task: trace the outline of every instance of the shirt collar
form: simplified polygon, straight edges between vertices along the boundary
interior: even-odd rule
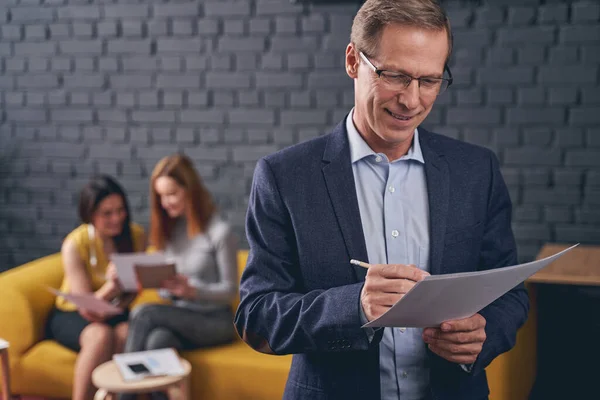
[[[351,162],[354,163],[368,156],[375,156],[377,155],[364,140],[353,123],[353,117],[354,107],[350,112],[346,120],[346,129],[350,146]],[[424,160],[420,145],[418,129],[415,129],[413,142],[406,155],[394,161],[405,160],[414,160],[424,164]]]

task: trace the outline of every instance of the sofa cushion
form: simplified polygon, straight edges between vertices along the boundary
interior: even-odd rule
[[[291,362],[291,356],[275,356],[262,354],[253,350],[239,339],[230,344],[198,350],[185,352],[181,354],[193,365],[191,378],[192,392],[196,398],[217,399],[271,399],[280,398],[283,392]],[[45,340],[37,344],[24,355],[15,369],[14,389],[16,393],[25,393],[60,398],[70,398],[76,353],[50,340]]]
[[[239,339],[230,344],[188,352],[182,354],[193,366],[191,374],[192,393],[199,399],[272,399],[281,398],[293,356],[275,356],[258,353]]]

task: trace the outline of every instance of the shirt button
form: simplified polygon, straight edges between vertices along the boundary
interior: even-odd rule
[[[390,193],[394,193],[395,192],[395,188],[394,187],[390,185],[388,188],[388,189]]]
[[[398,230],[393,230],[391,233],[394,238],[398,237],[399,233]]]
[[[376,155],[375,161],[379,163],[380,162],[382,161],[382,157],[378,155],[377,157]]]
[[[402,327],[403,328],[399,328],[399,330],[402,334],[403,333],[406,331],[406,328]]]
[[[406,371],[402,371],[401,374],[402,378],[406,378],[408,377],[408,373]]]

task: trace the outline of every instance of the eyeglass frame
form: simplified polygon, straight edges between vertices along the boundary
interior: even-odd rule
[[[404,88],[404,90],[408,88],[414,79],[418,82],[419,88],[421,87],[421,79],[425,78],[428,79],[436,79],[442,81],[447,81],[448,83],[447,87],[442,91],[437,92],[437,96],[445,91],[452,85],[453,81],[453,77],[450,69],[447,63],[444,64],[444,72],[448,72],[448,78],[440,77],[422,77],[416,78],[403,72],[380,69],[373,64],[362,51],[359,51],[359,54],[363,61],[365,61],[373,70],[377,74],[380,79],[383,72],[388,72],[393,73],[405,76],[411,80],[408,83]]]

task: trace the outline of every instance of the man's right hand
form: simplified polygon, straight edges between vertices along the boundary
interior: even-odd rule
[[[395,264],[374,264],[368,270],[365,282],[361,292],[361,306],[369,322],[381,316],[399,300],[419,281],[430,275],[429,273],[420,269],[413,265]]]

